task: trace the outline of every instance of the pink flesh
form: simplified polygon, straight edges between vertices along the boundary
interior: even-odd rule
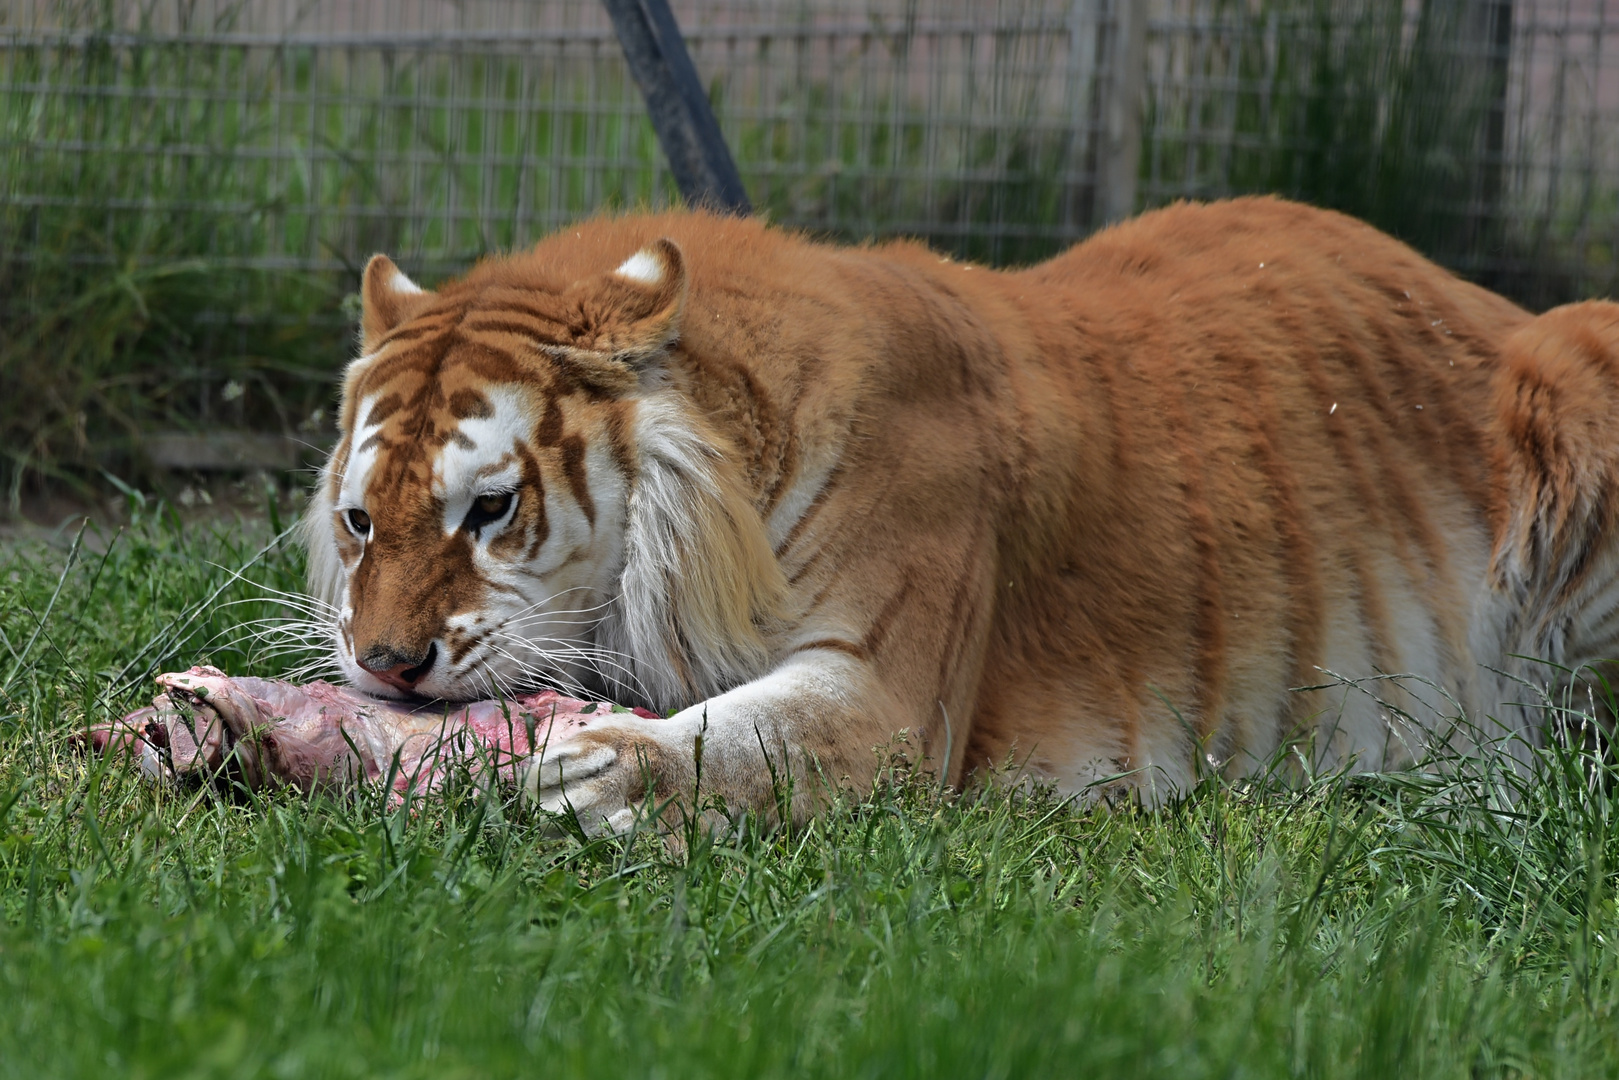
[[[304,685],[248,677],[232,678],[214,668],[194,667],[187,672],[160,675],[156,681],[165,689],[150,706],[89,730],[85,740],[92,750],[118,752],[137,758],[148,777],[212,776],[227,771],[251,788],[293,786],[306,791],[352,786],[356,780],[389,776],[396,793],[436,789],[458,764],[480,779],[490,772],[512,780],[520,773],[519,765],[552,737],[588,726],[615,713],[611,703],[582,701],[548,690],[504,701],[417,705],[379,700],[322,681]],[[637,708],[636,715],[656,715]]]

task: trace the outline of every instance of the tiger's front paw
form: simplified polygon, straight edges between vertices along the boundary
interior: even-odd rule
[[[624,835],[644,816],[649,798],[657,808],[670,788],[671,756],[651,734],[625,726],[611,725],[583,731],[560,742],[552,742],[532,758],[521,780],[525,793],[547,812],[573,815],[588,836]]]

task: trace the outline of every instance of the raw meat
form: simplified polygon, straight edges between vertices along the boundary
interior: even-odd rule
[[[553,729],[558,735],[623,710],[607,702],[587,702],[548,690],[503,701],[418,704],[384,701],[320,681],[301,686],[283,681],[229,676],[214,668],[198,666],[186,672],[160,675],[156,681],[165,689],[150,706],[89,730],[84,740],[93,750],[138,756],[143,772],[152,779],[227,778],[256,789],[290,786],[306,791],[352,788],[359,780],[385,779],[398,794],[433,790],[459,765],[475,776],[518,777],[522,762],[544,747]],[[656,715],[637,708],[636,715]]]

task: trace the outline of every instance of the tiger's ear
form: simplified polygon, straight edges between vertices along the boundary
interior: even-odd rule
[[[625,390],[659,362],[678,338],[688,291],[688,277],[681,249],[671,240],[662,238],[636,252],[610,272],[576,283],[564,294],[568,316],[566,358],[582,378],[605,389]]]
[[[374,350],[384,336],[408,320],[434,295],[415,284],[385,255],[376,254],[368,262],[363,275],[361,292],[362,310],[361,327],[362,351],[368,353]]]

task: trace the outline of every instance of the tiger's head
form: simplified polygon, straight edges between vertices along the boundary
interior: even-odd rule
[[[419,288],[383,255],[369,261],[362,283],[361,354],[345,372],[340,435],[306,519],[312,591],[328,605],[337,664],[350,683],[372,694],[465,700],[548,686],[667,709],[701,699],[760,672],[784,585],[731,448],[681,393],[681,330],[690,288],[681,249],[661,238],[576,281],[536,254],[494,260],[434,292]]]

